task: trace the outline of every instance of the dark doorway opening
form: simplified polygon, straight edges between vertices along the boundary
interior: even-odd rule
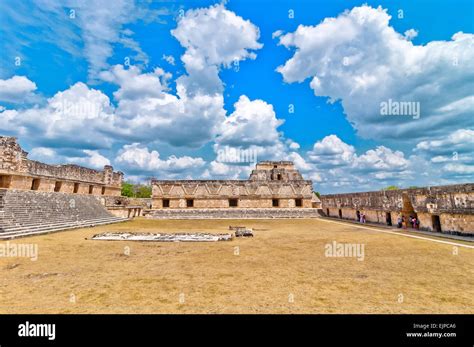
[[[330,216],[330,212],[328,208],[326,210],[326,215],[329,216]]]
[[[55,184],[54,191],[56,192],[60,192],[62,184],[62,182],[58,181],[56,181]]]
[[[33,179],[31,187],[31,190],[38,190],[40,185],[40,179]]]
[[[170,206],[170,200],[168,199],[163,199],[163,208],[169,208]]]
[[[356,220],[359,221],[360,221],[360,211],[357,210],[356,213]]]
[[[295,199],[295,206],[298,207],[302,207],[302,199]]]
[[[9,188],[11,183],[11,176],[4,175],[0,175],[0,188]]]
[[[438,232],[442,232],[440,218],[438,215],[432,215],[432,221],[433,231]]]
[[[193,207],[194,205],[194,200],[192,199],[187,199],[186,201],[186,205],[189,209],[189,207]]]
[[[277,199],[272,199],[272,206],[274,207],[278,207],[279,205],[279,200]]]
[[[106,188],[104,187],[102,187],[101,192],[102,195],[105,195],[105,192]]]
[[[339,214],[339,218],[342,219],[342,211],[340,208],[338,212]]]
[[[89,185],[89,194],[93,194],[93,188],[94,186],[93,185]]]
[[[238,199],[229,199],[229,207],[237,207],[238,205]]]
[[[388,226],[392,226],[392,221],[391,214],[390,212],[386,212],[386,222]]]
[[[74,188],[73,192],[76,193],[78,193],[79,189],[79,183],[74,183]]]
[[[281,174],[277,174],[277,180],[281,180],[282,179],[282,175]]]

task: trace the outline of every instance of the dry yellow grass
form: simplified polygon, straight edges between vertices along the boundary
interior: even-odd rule
[[[39,248],[39,257],[37,261],[24,258],[0,258],[0,313],[474,313],[474,249],[459,248],[459,255],[453,255],[453,246],[354,228],[352,225],[339,225],[318,220],[164,221],[138,219],[125,223],[70,231],[9,241],[13,243],[37,243]],[[229,225],[244,225],[255,228],[255,237],[227,242],[197,243],[170,243],[85,240],[94,234],[105,231],[187,232],[191,231],[226,232]],[[354,258],[329,258],[324,256],[325,245],[333,241],[365,244],[365,261],[359,261]],[[130,247],[130,255],[124,255],[125,247]],[[399,302],[401,293],[404,301]]]

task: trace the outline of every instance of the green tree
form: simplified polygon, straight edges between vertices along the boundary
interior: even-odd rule
[[[121,195],[124,196],[129,197],[133,197],[134,195],[134,189],[133,191],[134,186],[132,183],[128,182],[123,182],[122,185]]]
[[[140,198],[150,198],[152,193],[152,189],[151,186],[143,185],[138,185],[137,187],[136,185],[135,196],[135,197]]]
[[[399,187],[392,185],[390,186],[389,186],[381,190],[396,190],[400,189]]]
[[[122,185],[122,189],[121,194],[122,196],[138,198],[150,198],[152,193],[152,189],[150,185],[136,184],[129,182],[124,182]]]

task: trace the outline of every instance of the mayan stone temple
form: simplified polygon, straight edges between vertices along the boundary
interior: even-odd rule
[[[105,166],[103,172],[75,165],[50,165],[27,159],[28,153],[23,150],[14,137],[0,137],[0,239],[4,239],[87,226],[92,226],[111,223],[126,220],[115,216],[105,208],[106,197],[120,196],[123,176],[122,172],[114,172],[112,166]]]
[[[313,208],[314,198],[311,180],[305,180],[291,161],[264,161],[257,163],[248,180],[152,180],[152,202],[153,210],[148,212],[147,216],[155,218],[278,218],[319,217],[318,210]]]
[[[99,171],[71,164],[61,165],[50,165],[27,159],[28,153],[22,150],[15,137],[0,137],[0,188],[4,188],[30,190],[48,192],[58,192],[82,194],[119,196],[121,193],[121,186],[123,177],[123,173],[119,172],[113,172],[112,166],[106,165],[103,171]]]

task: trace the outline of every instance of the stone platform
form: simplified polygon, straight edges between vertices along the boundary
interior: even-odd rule
[[[191,209],[167,209],[145,210],[143,215],[147,218],[158,219],[262,219],[285,218],[318,218],[322,215],[319,209],[311,208],[247,208],[243,209],[235,208],[217,208],[201,209],[193,208]]]

